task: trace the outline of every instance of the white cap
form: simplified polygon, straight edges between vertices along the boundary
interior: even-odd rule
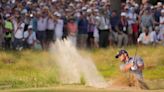
[[[158,30],[156,31],[160,30],[159,26],[157,26],[156,25],[155,30]]]
[[[136,3],[133,5],[138,8],[140,6]]]
[[[61,14],[59,12],[55,12],[54,15],[60,17],[61,17]]]
[[[157,5],[158,6],[160,6],[158,7],[162,6],[162,3],[160,2],[158,2]]]
[[[52,0],[52,2],[57,2],[57,0]]]
[[[107,0],[102,0],[102,2],[107,2]]]
[[[92,11],[92,9],[87,9],[87,13],[91,13]]]
[[[32,29],[32,25],[30,25],[29,24],[28,29]]]
[[[87,8],[86,7],[82,7],[82,10],[86,10]]]
[[[69,6],[73,7],[75,5],[72,3],[70,3]]]
[[[21,13],[24,14],[26,14],[28,12],[27,9],[23,9]]]
[[[149,7],[152,9],[154,9],[154,6]]]
[[[122,11],[121,16],[125,16],[126,18],[127,15],[124,11],[123,13]]]
[[[32,2],[28,1],[27,4],[32,4]]]
[[[10,17],[10,14],[8,13],[4,16],[9,17]]]

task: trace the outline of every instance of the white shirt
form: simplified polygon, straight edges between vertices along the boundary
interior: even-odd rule
[[[163,39],[164,41],[164,24],[160,24],[160,33],[159,34],[161,35],[161,39]],[[160,19],[160,23],[164,23],[164,17],[161,16]]]
[[[62,19],[58,19],[56,23],[55,30],[55,36],[57,39],[61,39],[63,34],[63,30],[64,22]]]
[[[133,24],[134,23],[135,23],[137,16],[135,13],[131,13],[131,12],[127,14],[127,17],[130,19],[127,20],[129,25]]]
[[[143,33],[141,33],[138,39],[137,38],[138,42],[142,42],[141,43],[146,45],[152,43],[154,40],[154,38],[152,34],[150,32],[147,37],[146,35],[143,31]]]
[[[32,32],[32,34],[28,34],[30,33],[27,31],[25,32],[24,33],[24,37],[27,38],[28,36],[27,43],[29,44],[33,44],[36,40],[36,36],[35,32]],[[29,37],[29,35],[30,35],[30,36]]]
[[[155,31],[151,31],[153,32],[150,32],[151,40],[153,42],[157,42],[158,41],[156,32]]]
[[[47,29],[50,30],[54,30],[55,26],[55,24],[53,20],[54,19],[49,18],[48,21],[47,27],[48,25]]]
[[[38,31],[46,31],[47,27],[47,18],[42,18],[42,17],[38,19],[37,26]]]
[[[18,26],[14,32],[14,34],[15,38],[20,39],[24,38],[23,37],[23,35],[25,24],[26,23],[20,23],[22,24],[18,24]]]
[[[99,16],[98,18],[97,16],[97,21],[98,23],[97,24],[98,28],[102,30],[106,30],[110,28],[110,22],[109,18],[107,18],[103,16]]]

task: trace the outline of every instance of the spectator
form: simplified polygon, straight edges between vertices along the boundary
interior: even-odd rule
[[[138,43],[141,44],[145,45],[149,45],[154,43],[154,38],[152,34],[151,33],[148,28],[145,28],[143,33],[140,34],[138,39]]]
[[[117,38],[118,34],[117,32],[119,29],[118,30],[119,20],[119,16],[118,16],[116,11],[112,11],[111,18],[110,19],[111,25],[111,29],[113,30],[110,31],[109,40],[110,45],[112,45],[114,42],[116,44],[118,40]]]
[[[68,39],[71,41],[74,46],[78,45],[77,44],[77,34],[78,30],[77,23],[76,23],[74,18],[70,18],[67,24],[68,35]]]
[[[48,49],[50,44],[52,42],[53,42],[54,31],[55,27],[55,22],[53,18],[54,17],[49,11],[47,24],[46,37],[46,44]]]
[[[30,48],[34,48],[35,44],[40,42],[36,39],[36,35],[34,31],[32,31],[32,25],[29,25],[27,31],[24,32],[24,43],[25,47]]]
[[[6,20],[4,22],[4,28],[3,26],[4,30],[3,28],[4,32],[4,39],[5,43],[4,41],[6,51],[7,50],[11,49],[11,48],[12,34],[14,29],[13,24],[11,20],[11,18],[10,14],[6,14],[5,18],[6,16]]]
[[[128,18],[125,16],[127,16],[125,12],[122,12],[121,14],[121,18],[119,24],[118,38],[118,41],[117,46],[120,47],[125,46],[123,47],[127,46],[128,42],[128,22],[126,18]]]
[[[47,18],[45,14],[41,14],[41,12],[39,12],[38,15],[37,28],[36,36],[37,38],[40,42],[43,50],[47,49],[46,48],[46,42],[45,44],[46,39],[46,35],[47,23]]]
[[[147,8],[144,13],[141,17],[141,21],[140,19],[141,23],[142,30],[146,27],[148,27],[150,32],[151,32],[154,25],[154,20],[149,8]]]
[[[163,46],[164,44],[164,9],[161,10],[160,23],[160,30],[159,34],[161,34],[160,40],[161,38],[162,41]]]
[[[77,37],[78,43],[77,44],[79,48],[86,48],[87,46],[87,41],[88,33],[87,35],[88,29],[88,21],[86,17],[86,15],[84,11],[85,9],[84,8],[86,7],[83,7],[83,12],[82,10],[81,15],[78,21],[78,39]]]
[[[109,17],[109,16],[106,15],[104,10],[101,10],[100,15],[98,19],[98,23],[97,24],[99,32],[99,46],[102,48],[106,48],[108,45],[109,32],[111,28]]]
[[[25,24],[22,20],[20,16],[17,20],[17,25],[15,29],[17,30],[14,30],[14,44],[13,42],[14,49],[18,50],[22,50],[23,48],[23,34],[25,26]]]
[[[55,29],[54,38],[55,36],[54,40],[59,39],[59,40],[62,39],[63,33],[64,21],[60,18],[62,17],[60,13],[58,12],[56,12],[54,13],[55,17]]]
[[[0,17],[0,47],[4,46],[3,45],[4,40],[3,42],[4,35],[3,32],[3,25],[2,27],[3,23],[3,19],[4,18]]]

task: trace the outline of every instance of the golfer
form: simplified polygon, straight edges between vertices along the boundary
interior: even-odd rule
[[[144,63],[142,59],[143,58],[137,57],[139,56],[129,57],[129,56],[127,51],[125,50],[120,50],[115,57],[116,58],[120,59],[121,63],[122,62],[124,63],[120,65],[120,68],[122,72],[127,73],[129,74],[128,78],[129,82],[129,86],[138,86],[143,89],[148,89],[147,85],[143,82],[143,76],[142,72],[144,68]]]

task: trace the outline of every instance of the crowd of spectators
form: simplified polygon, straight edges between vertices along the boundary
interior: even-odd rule
[[[121,3],[121,10],[119,11],[115,10],[111,10],[111,5],[110,0],[1,0],[0,3],[0,47],[1,47],[7,50],[13,49],[17,50],[21,50],[24,48],[41,48],[45,50],[49,48],[50,44],[58,39],[70,39],[73,44],[79,48],[104,48],[112,46],[124,47],[128,45],[142,44],[147,45],[155,44],[164,45],[164,7],[163,2],[159,2],[155,5],[151,5],[148,0],[141,4],[136,3],[134,0],[129,0]]]

